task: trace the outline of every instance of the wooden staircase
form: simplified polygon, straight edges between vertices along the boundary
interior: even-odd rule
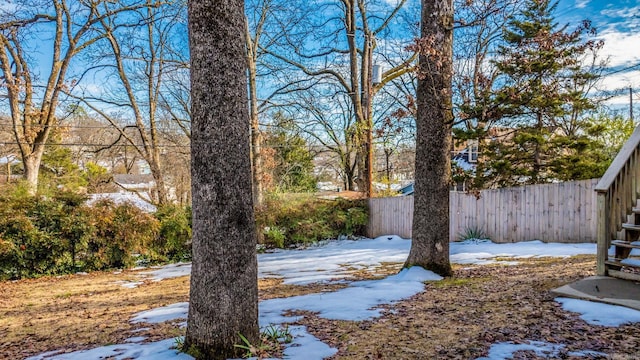
[[[632,213],[627,216],[627,221],[621,224],[621,230],[617,232],[617,239],[611,240],[611,245],[614,249],[614,254],[609,253],[605,262],[608,277],[609,276],[631,280],[640,281],[640,257],[631,256],[633,249],[639,249],[633,253],[637,256],[640,254],[640,200],[637,200],[637,206],[632,208]]]
[[[597,215],[598,227],[597,240],[598,244],[597,259],[597,269],[598,275],[615,277],[629,280],[640,281],[640,257],[633,257],[636,252],[640,255],[640,250],[632,251],[640,248],[640,203],[639,199],[640,189],[640,127],[637,127],[630,138],[624,145],[596,187],[597,197]],[[613,245],[614,253],[610,255],[609,250]]]

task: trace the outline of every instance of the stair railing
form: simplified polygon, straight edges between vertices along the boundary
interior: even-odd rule
[[[627,218],[636,202],[640,188],[640,126],[638,126],[624,145],[596,186],[597,202],[597,274],[603,276],[607,275],[606,262],[608,255],[608,250],[611,244],[611,240],[617,238],[617,232],[622,229],[622,224]]]

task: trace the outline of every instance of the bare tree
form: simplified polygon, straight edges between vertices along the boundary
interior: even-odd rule
[[[340,177],[345,190],[355,190],[356,159],[356,133],[355,118],[349,96],[343,92],[335,85],[330,84],[329,86],[317,86],[306,92],[298,93],[293,106],[289,107],[297,127],[306,134],[311,143],[319,146],[318,155],[325,160],[323,167],[331,166]]]
[[[117,140],[124,139],[147,162],[155,182],[155,202],[160,205],[168,202],[168,188],[162,159],[166,149],[160,130],[160,124],[165,113],[162,104],[167,101],[164,82],[168,75],[185,67],[183,53],[187,49],[179,49],[180,44],[175,38],[181,30],[184,9],[182,1],[169,1],[160,6],[153,6],[152,0],[146,0],[146,8],[122,18],[116,16],[100,21],[100,32],[109,45],[93,52],[92,59],[96,62],[91,71],[99,71],[114,80],[104,85],[105,90],[99,93],[85,93],[78,97],[87,106],[117,129],[119,133]],[[120,112],[111,112],[107,109],[116,106]]]
[[[24,177],[27,182],[30,194],[35,194],[37,190],[39,169],[44,151],[52,130],[58,120],[56,112],[64,90],[74,85],[74,80],[68,81],[69,72],[73,59],[84,50],[104,37],[94,30],[98,24],[117,14],[134,11],[152,4],[147,1],[79,1],[41,0],[39,1],[17,1],[11,6],[3,7],[0,14],[0,67],[3,76],[2,84],[7,90],[7,102],[12,122],[14,136],[20,150],[24,167]],[[42,76],[38,75],[37,63],[31,55],[33,49],[42,46],[42,43],[33,39],[35,32],[50,38],[51,67]]]
[[[221,359],[240,356],[239,349],[233,346],[240,340],[237,334],[243,334],[252,344],[258,341],[258,309],[256,239],[251,186],[251,168],[249,142],[249,125],[247,91],[243,0],[201,0],[189,1],[188,7],[191,60],[192,122],[193,264],[192,266],[188,323],[184,345],[186,349],[197,349],[198,359]]]
[[[420,54],[418,78],[417,103],[416,170],[412,244],[405,268],[416,265],[448,277],[452,272],[449,260],[449,201],[451,129],[453,121],[452,96],[451,88],[453,60],[453,5],[451,0],[423,0],[421,16],[421,37],[415,45]]]
[[[313,81],[290,76],[280,63],[273,57],[269,55],[268,51],[278,51],[273,49],[278,40],[294,29],[296,25],[296,19],[285,16],[289,2],[282,0],[251,0],[247,2],[245,35],[246,41],[246,57],[248,68],[249,105],[251,124],[251,139],[252,171],[254,202],[256,206],[262,204],[264,195],[265,171],[263,167],[263,137],[261,127],[264,127],[264,122],[260,124],[260,119],[267,110],[281,106],[280,99],[312,87]]]
[[[350,0],[321,2],[318,9],[307,7],[303,10],[298,9],[292,17],[297,16],[300,21],[296,31],[283,37],[279,47],[288,49],[288,56],[285,51],[269,53],[308,76],[336,82],[349,97],[355,119],[356,158],[358,174],[358,186],[367,196],[371,195],[373,176],[373,98],[388,82],[413,70],[416,54],[393,50],[398,55],[404,58],[391,68],[383,72],[380,81],[373,79],[374,55],[379,39],[392,32],[390,25],[395,23],[407,0],[399,0],[395,6],[389,6],[388,2],[380,1]],[[313,14],[323,14],[318,17]]]

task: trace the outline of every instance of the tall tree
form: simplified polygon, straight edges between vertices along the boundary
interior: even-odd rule
[[[37,190],[39,170],[43,155],[52,130],[58,123],[58,116],[57,112],[64,90],[76,83],[67,79],[72,62],[83,50],[101,40],[103,36],[95,31],[97,24],[119,13],[134,11],[155,3],[141,0],[131,1],[73,1],[51,0],[26,1],[20,0],[0,10],[0,70],[2,74],[2,85],[7,91],[6,101],[10,112],[14,137],[19,147],[24,168],[24,176],[31,194],[35,194]],[[38,65],[32,51],[45,43],[33,40],[33,34],[39,33],[49,37],[48,43],[51,67],[38,77]]]
[[[271,149],[273,168],[272,177],[275,188],[279,191],[290,192],[308,192],[315,191],[317,182],[316,178],[313,173],[314,167],[313,159],[314,159],[313,153],[309,150],[308,142],[301,136],[300,131],[296,126],[293,119],[287,117],[281,113],[276,113],[273,117],[274,124],[270,131],[265,132],[265,146]]]
[[[415,189],[412,245],[404,267],[417,265],[445,276],[450,276],[452,272],[449,260],[449,202],[451,130],[453,121],[452,94],[453,5],[451,0],[422,0],[421,23],[421,39],[417,40],[416,47],[420,54],[419,58],[416,123],[417,127],[416,146]]]
[[[395,31],[401,32],[413,26],[409,23],[399,23],[399,15],[405,6],[407,0],[400,0],[391,5],[389,1],[341,0],[334,1],[309,2],[305,7],[295,3],[296,10],[291,15],[299,18],[296,30],[283,37],[278,47],[289,51],[269,52],[274,56],[310,77],[337,85],[348,97],[354,118],[354,138],[356,146],[357,181],[359,190],[368,196],[372,193],[373,167],[374,97],[387,83],[410,72],[415,67],[414,62],[417,55],[413,52],[394,52],[394,64],[381,73],[381,80],[373,79],[374,60],[379,39],[386,37],[393,37]]]
[[[583,116],[585,112],[595,109],[597,104],[588,95],[588,90],[598,78],[598,62],[585,65],[587,59],[595,54],[602,43],[594,39],[584,39],[596,34],[587,20],[572,30],[555,23],[554,11],[557,4],[547,0],[527,0],[520,14],[509,21],[502,34],[505,44],[498,49],[498,56],[494,63],[497,73],[496,88],[488,94],[492,116],[509,129],[500,141],[494,141],[487,145],[483,153],[488,159],[478,170],[479,179],[485,178],[492,183],[503,186],[526,183],[542,183],[564,178],[569,174],[577,176],[582,170],[570,168],[583,165],[575,162],[576,156],[583,149],[586,141],[585,131],[588,126]]]
[[[268,55],[267,49],[271,49],[278,39],[291,32],[296,20],[283,15],[289,5],[287,0],[247,0],[245,34],[247,51],[249,103],[251,126],[251,148],[254,204],[258,206],[263,202],[265,187],[268,178],[263,163],[263,132],[260,121],[265,111],[270,108],[279,106],[278,98],[309,88],[313,82],[308,79],[293,78],[284,72],[278,61]]]
[[[170,88],[165,87],[165,80],[171,75],[177,75],[186,66],[183,54],[187,52],[180,40],[180,36],[185,26],[185,3],[181,0],[168,0],[161,6],[154,7],[151,0],[147,0],[147,7],[142,11],[120,17],[116,16],[102,20],[96,30],[105,38],[108,45],[94,51],[91,55],[94,62],[93,71],[100,71],[112,79],[96,94],[88,93],[78,96],[84,104],[110,123],[119,132],[114,144],[121,139],[128,143],[148,164],[155,183],[153,201],[160,205],[167,204],[169,195],[167,181],[168,176],[163,163],[164,140],[162,136],[162,117],[167,115],[164,103],[175,94],[176,81],[168,82]],[[120,113],[115,113],[105,110],[114,105],[118,105]],[[170,118],[175,118],[177,110],[170,113]],[[186,126],[179,120],[174,120],[181,126]],[[130,121],[121,121],[122,117]]]
[[[356,151],[355,126],[352,106],[348,95],[337,91],[335,87],[319,86],[297,95],[296,106],[292,107],[297,111],[294,115],[296,126],[307,135],[311,143],[316,144],[319,148],[317,160],[320,167],[329,169],[339,177],[345,190],[354,190],[356,168],[355,155]],[[324,101],[326,97],[331,97],[331,102]]]
[[[191,277],[188,322],[184,346],[188,349],[195,349],[199,359],[222,359],[241,356],[238,348],[234,348],[241,334],[254,344],[258,338],[258,313],[256,237],[252,197],[247,84],[246,74],[244,0],[200,0],[188,2],[191,61],[192,143],[193,261]]]

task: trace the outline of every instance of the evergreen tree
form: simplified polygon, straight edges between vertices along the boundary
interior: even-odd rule
[[[578,160],[590,145],[586,123],[583,119],[583,114],[596,108],[596,103],[586,95],[588,85],[597,80],[598,66],[584,66],[584,60],[601,48],[601,41],[583,39],[596,33],[587,20],[570,32],[567,25],[561,27],[554,23],[554,11],[557,4],[546,0],[527,0],[522,13],[512,19],[503,32],[504,45],[499,48],[497,59],[493,63],[498,72],[497,88],[488,95],[491,106],[483,114],[502,126],[501,131],[474,135],[487,136],[482,154],[485,159],[478,165],[477,180],[480,187],[493,186],[506,186],[525,183],[542,183],[559,179],[583,179],[594,172]],[[473,108],[466,115],[473,115]]]
[[[278,191],[299,192],[306,192],[316,190],[317,179],[313,174],[314,166],[313,159],[314,157],[309,148],[306,140],[298,133],[292,119],[284,117],[282,114],[278,113],[274,117],[275,124],[272,131],[265,133],[265,144],[267,148],[272,149],[265,156],[265,158],[272,158],[272,161],[266,161],[266,169],[271,168],[271,178],[274,185]]]

